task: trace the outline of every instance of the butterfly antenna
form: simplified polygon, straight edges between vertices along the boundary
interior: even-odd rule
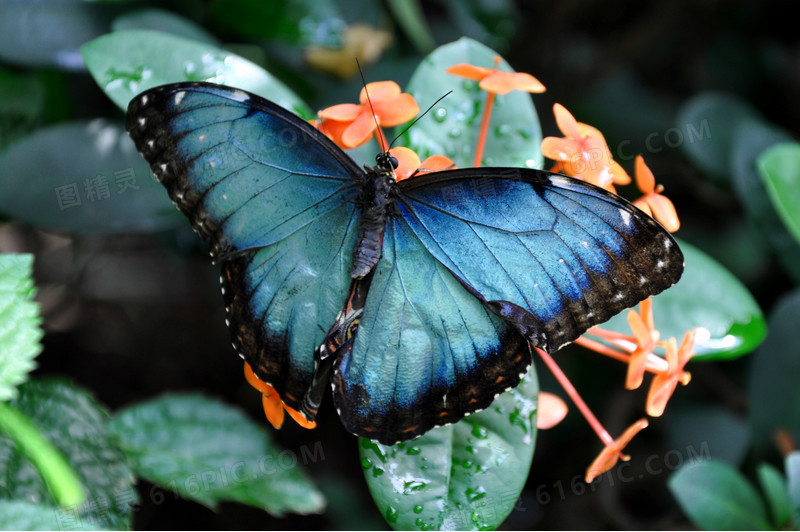
[[[384,146],[385,142],[385,138],[375,116],[375,114],[367,88],[367,84],[359,61],[357,57],[355,59],[357,64],[359,73],[361,78],[365,93],[370,109],[374,122],[375,120],[376,127],[378,140],[382,152],[388,152],[388,147]]]
[[[390,147],[403,135],[422,118],[428,113],[442,100],[453,92],[452,90],[446,93],[438,99],[424,112],[417,117],[399,134],[391,141]]]

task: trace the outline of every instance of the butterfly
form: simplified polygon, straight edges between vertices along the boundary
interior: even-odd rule
[[[489,406],[496,396],[518,384],[531,364],[531,345],[553,353],[594,325],[677,282],[683,270],[683,255],[674,240],[657,222],[620,197],[585,182],[551,172],[521,168],[471,168],[441,171],[396,182],[393,170],[397,162],[387,153],[378,154],[375,168],[361,168],[326,136],[291,112],[263,98],[238,89],[207,83],[177,83],[150,89],[131,100],[126,129],[175,204],[209,245],[212,259],[221,265],[221,285],[233,346],[259,378],[275,388],[284,404],[312,420],[329,385],[342,422],[349,432],[386,444],[407,440]]]

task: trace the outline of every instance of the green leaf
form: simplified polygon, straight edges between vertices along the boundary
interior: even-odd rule
[[[246,418],[240,411],[200,395],[187,394],[166,396],[130,407],[116,414],[110,425],[111,430],[118,435],[138,474],[149,481],[213,509],[221,502],[232,501],[259,507],[276,516],[289,512],[305,514],[321,512],[325,505],[324,497],[310,482],[299,465],[296,453],[276,447],[264,429]],[[302,457],[324,455],[320,443],[314,450],[301,449]]]
[[[331,0],[217,0],[209,6],[210,14],[225,28],[246,37],[261,38],[284,41],[302,46],[313,44],[331,47],[340,45],[341,33],[345,25],[336,3]]]
[[[696,526],[706,530],[771,530],[767,517],[763,502],[753,486],[734,468],[723,462],[711,460],[709,461],[693,463],[683,467],[671,476],[668,482],[668,487],[684,511]]]
[[[773,436],[778,429],[786,430],[791,434],[800,435],[800,388],[797,384],[800,380],[800,338],[797,318],[800,314],[800,289],[795,289],[777,302],[771,311],[768,322],[769,334],[763,344],[751,357],[748,381],[748,398],[751,432],[755,449],[760,456],[774,452],[775,446]]]
[[[800,144],[794,143],[787,143],[774,146],[763,153],[757,160],[757,164],[775,209],[786,226],[797,242],[800,243]]]
[[[533,366],[519,386],[500,395],[488,409],[466,417],[456,424],[431,430],[417,439],[392,446],[383,445],[363,438],[359,439],[362,465],[372,497],[392,528],[400,530],[488,530],[497,528],[512,510],[527,479],[535,446],[536,428],[535,416],[538,384]]]
[[[33,300],[35,292],[32,276],[33,255],[24,255],[5,254],[0,256],[0,401],[6,401],[16,396],[17,386],[27,380],[28,374],[35,366],[34,359],[41,351],[40,341],[42,337],[41,322],[38,312],[38,306]]]
[[[90,520],[105,528],[118,529],[130,529],[132,514],[131,505],[137,502],[137,495],[133,487],[134,479],[128,467],[126,458],[115,439],[107,430],[108,415],[89,393],[61,379],[48,378],[28,382],[20,387],[18,397],[10,403],[14,409],[28,418],[45,439],[57,449],[75,473],[87,492],[86,504],[78,506],[68,506],[61,509],[60,519]],[[0,434],[0,499],[35,501],[54,501],[47,486],[34,465],[13,441]],[[64,481],[63,474],[58,479]]]
[[[256,64],[227,51],[212,45],[182,38],[158,31],[132,30],[104,35],[82,46],[81,50],[87,67],[97,83],[119,108],[125,110],[133,97],[148,89],[162,84],[185,81],[207,81],[243,89],[262,96],[308,119],[313,118],[313,114],[305,103],[277,79]]]
[[[785,459],[785,467],[788,483],[788,493],[791,505],[791,513],[795,530],[800,524],[800,452],[794,451],[789,454]]]
[[[679,240],[679,244],[685,258],[685,270],[679,282],[669,289],[653,297],[653,311],[656,328],[660,331],[662,340],[674,336],[679,342],[685,332],[695,327],[699,327],[695,343],[696,360],[718,360],[735,358],[752,351],[763,341],[766,335],[765,319],[760,308],[748,290],[720,264],[694,246]],[[602,327],[630,334],[625,311],[607,321]]]
[[[84,71],[84,66],[78,48],[84,43],[107,31],[109,22],[117,11],[106,6],[93,5],[77,0],[63,0],[56,2],[32,2],[28,0],[4,0],[0,5],[0,61],[27,67],[56,68],[73,71]]]
[[[757,158],[770,147],[778,143],[791,142],[793,138],[788,133],[760,120],[744,120],[740,125],[734,139],[731,156],[731,167],[734,189],[740,201],[744,206],[750,220],[758,229],[763,238],[773,251],[775,257],[796,282],[800,282],[800,246],[787,230],[785,225],[776,212],[757,167]]]
[[[693,97],[682,106],[678,113],[677,125],[681,131],[696,132],[697,142],[683,142],[681,147],[692,162],[706,174],[720,184],[726,184],[729,180],[735,138],[741,124],[757,116],[757,112],[746,103],[733,95],[717,92],[706,92]]]
[[[83,518],[63,508],[23,501],[0,500],[0,530],[48,531],[53,530],[107,530],[90,519]]]
[[[444,69],[459,63],[467,63],[478,66],[492,67],[497,53],[489,48],[468,38],[462,38],[455,42],[439,47],[422,61],[405,90],[414,96],[420,107],[425,108],[449,91],[454,91],[434,107],[429,114],[403,135],[403,144],[417,152],[422,159],[435,154],[448,156],[460,168],[472,167],[487,95],[478,86],[477,82],[446,73]],[[542,134],[537,114],[529,92],[513,91],[505,95],[496,95],[490,122],[483,159],[483,165],[541,168],[543,164],[541,149]],[[513,71],[504,60],[497,68],[506,71]],[[403,131],[401,125],[396,132]]]
[[[216,46],[220,45],[219,40],[200,26],[185,18],[168,11],[156,8],[147,8],[126,13],[113,21],[111,29],[115,32],[134,30],[154,30],[196,41],[210,44]]]
[[[163,188],[152,175],[146,162],[139,154],[121,124],[98,120],[68,122],[41,128],[11,146],[0,155],[0,167],[4,171],[3,186],[0,190],[0,213],[40,227],[82,234],[106,234],[120,232],[151,232],[183,225],[183,219],[171,203]]]
[[[786,481],[782,474],[774,467],[767,463],[763,463],[758,466],[757,471],[758,476],[761,487],[765,495],[773,520],[776,529],[785,529],[791,516],[791,502],[789,499],[788,490]]]

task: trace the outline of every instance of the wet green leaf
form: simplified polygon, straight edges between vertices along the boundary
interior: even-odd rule
[[[82,46],[81,50],[88,69],[99,86],[124,111],[133,97],[147,89],[163,84],[185,81],[206,81],[239,88],[262,96],[306,118],[314,117],[307,105],[282,83],[258,65],[225,50],[209,44],[190,40],[154,30],[130,30],[104,35]]]
[[[399,143],[416,151],[422,159],[435,154],[448,156],[460,168],[472,167],[474,154],[479,136],[487,94],[478,87],[478,82],[446,73],[444,69],[459,63],[467,63],[478,66],[492,67],[497,53],[483,45],[466,37],[438,48],[424,59],[415,72],[405,90],[414,96],[421,108],[425,109],[448,91],[454,91],[439,103],[422,119],[403,135],[403,141]],[[505,166],[541,168],[543,163],[541,145],[542,135],[538,117],[530,93],[513,91],[505,95],[498,95],[495,99],[483,157],[483,166]],[[504,60],[498,68],[505,71],[513,71]],[[396,131],[403,131],[401,125]]]
[[[391,527],[400,530],[488,530],[497,528],[512,510],[527,479],[535,446],[536,428],[535,415],[538,384],[533,366],[519,387],[500,395],[485,411],[468,416],[456,424],[431,430],[419,438],[389,447],[360,437],[359,442],[362,465],[373,499]]]
[[[788,489],[786,480],[778,470],[768,463],[761,463],[757,469],[758,478],[763,492],[766,498],[774,524],[777,529],[785,529],[791,516],[791,502],[789,498]]]
[[[0,530],[50,531],[55,530],[107,530],[109,527],[103,527],[91,520],[75,516],[71,511],[66,509],[44,504],[38,504],[26,501],[20,501],[0,500]]]

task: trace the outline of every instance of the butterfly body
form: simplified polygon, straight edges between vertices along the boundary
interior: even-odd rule
[[[286,405],[313,419],[329,380],[338,413],[348,431],[385,443],[401,442],[488,406],[496,395],[518,384],[531,362],[531,345],[553,352],[598,323],[675,283],[683,270],[683,257],[673,239],[661,226],[626,201],[597,187],[558,174],[522,168],[473,168],[431,173],[396,182],[388,154],[379,155],[377,168],[365,172],[325,136],[291,112],[245,91],[204,83],[181,83],[154,88],[134,98],[128,109],[128,132],[180,210],[186,214],[195,230],[209,242],[213,259],[222,263],[223,298],[233,346],[261,379],[274,387]]]

